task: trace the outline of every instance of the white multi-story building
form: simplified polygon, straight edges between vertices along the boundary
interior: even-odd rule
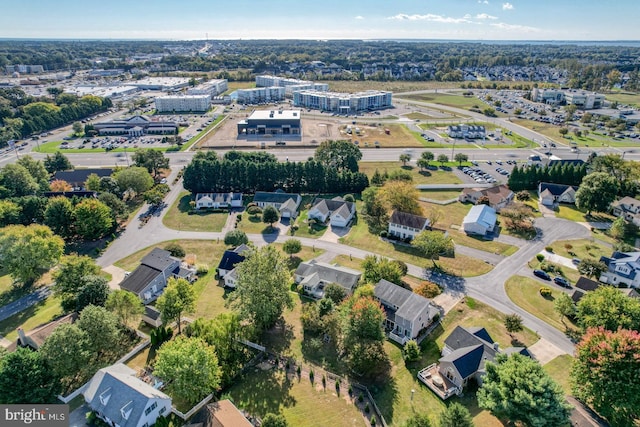
[[[210,107],[211,103],[211,99],[209,95],[179,95],[175,96],[169,96],[157,97],[155,100],[156,110],[161,113],[166,112],[206,112]]]
[[[42,65],[28,65],[19,64],[15,65],[8,65],[5,67],[7,74],[10,74],[16,72],[24,74],[39,74],[44,72],[44,69]]]
[[[580,90],[569,90],[564,93],[565,99],[567,105],[574,105],[581,109],[587,110],[600,108],[604,105],[605,99],[605,95],[593,92],[589,92]]]
[[[187,95],[207,95],[211,98],[221,94],[228,90],[228,81],[225,79],[215,79],[202,84],[192,88],[187,89]]]
[[[531,93],[531,101],[538,102],[553,105],[560,104],[564,99],[564,91],[559,89],[539,88],[534,88]]]
[[[245,104],[251,104],[263,102],[268,102],[281,101],[285,99],[285,87],[271,87],[263,87],[244,89],[239,89],[236,91],[238,103]]]
[[[352,94],[346,93],[324,92],[313,90],[303,90],[305,91],[293,92],[293,98],[294,106],[299,107],[335,112],[341,114],[350,114],[358,112],[377,110],[392,107],[392,93],[387,91],[381,91],[371,90]]]
[[[328,91],[328,84],[324,83],[317,83],[310,81],[279,77],[267,75],[256,76],[256,87],[285,87],[285,95],[288,97],[292,97],[294,92],[305,90]]]

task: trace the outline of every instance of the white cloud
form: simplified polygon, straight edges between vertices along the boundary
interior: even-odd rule
[[[475,18],[477,19],[484,20],[494,20],[499,19],[495,16],[494,16],[484,13],[480,13],[482,14],[477,14]]]
[[[478,3],[481,4],[489,4],[489,1],[487,0],[478,0]]]
[[[513,10],[514,8],[513,4],[512,4],[508,2],[502,4],[502,9],[505,10]]]
[[[359,15],[357,17],[356,15],[354,19],[359,20],[364,20],[365,18],[363,16]]]
[[[397,15],[389,17],[386,19],[405,21],[403,20],[414,21],[426,21],[444,23],[470,23],[470,22],[467,16],[460,18],[446,17],[441,15],[431,14],[427,14],[423,15],[415,14],[411,15],[405,14],[397,14]]]
[[[540,33],[542,30],[538,28],[534,27],[527,26],[502,23],[492,23],[490,25],[504,31],[522,32],[529,33]]]

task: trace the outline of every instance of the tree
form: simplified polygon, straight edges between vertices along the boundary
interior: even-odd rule
[[[261,427],[288,427],[289,425],[285,417],[281,414],[267,413],[262,420]]]
[[[176,242],[169,242],[165,247],[165,251],[166,249],[169,253],[170,251],[171,256],[178,258],[184,258],[186,254],[185,250],[184,249],[181,245]]]
[[[362,195],[363,205],[362,216],[368,226],[369,231],[376,235],[388,227],[388,220],[387,209],[382,199],[378,194],[378,188],[374,187],[369,187],[363,191]]]
[[[100,306],[104,306],[110,293],[110,288],[107,280],[103,276],[93,275],[86,275],[82,277],[82,285],[76,298],[76,303],[75,310],[79,312],[89,305]]]
[[[396,210],[417,215],[422,215],[422,210],[418,202],[418,192],[415,187],[415,186],[407,182],[394,180],[388,182],[381,188],[377,192],[376,196],[380,198],[387,210]]]
[[[160,169],[169,169],[169,159],[165,157],[162,151],[149,148],[146,149],[138,150],[133,154],[132,159],[136,166],[146,168],[147,170],[154,178],[157,177]]]
[[[435,156],[434,153],[433,153],[429,151],[426,151],[421,154],[421,159],[425,160],[426,162],[426,166],[428,167],[429,162],[433,160],[434,160]]]
[[[510,314],[505,316],[505,327],[508,333],[512,336],[512,334],[523,330],[522,318],[518,315],[514,313],[515,314]]]
[[[55,282],[53,289],[56,295],[61,298],[63,308],[68,310],[75,309],[76,302],[79,294],[84,284],[84,276],[94,276],[100,274],[100,268],[93,259],[87,256],[81,256],[73,254],[63,257],[57,270],[54,271],[52,276]]]
[[[19,197],[37,194],[40,188],[38,182],[33,178],[25,167],[17,163],[15,164],[7,164],[0,171],[0,188],[2,188],[5,197]]]
[[[15,351],[6,355],[0,359],[0,404],[38,404],[55,403],[57,399],[57,394],[60,390],[59,382],[39,352],[35,352],[26,348],[18,347]]]
[[[67,378],[67,382],[80,375],[82,370],[89,366],[93,356],[88,350],[88,338],[87,333],[74,324],[64,324],[57,327],[45,341],[38,351],[56,376],[60,378]]]
[[[72,191],[73,189],[71,185],[67,182],[63,180],[55,180],[50,183],[49,189],[54,192],[63,192]]]
[[[561,136],[565,137],[568,133],[569,131],[567,127],[561,127],[558,131]]]
[[[613,238],[619,241],[624,239],[626,228],[626,224],[624,219],[621,215],[613,221],[609,229],[608,234]]]
[[[586,293],[580,300],[577,305],[577,316],[579,325],[584,329],[598,327],[602,327],[607,330],[615,331],[619,328],[635,330],[640,330],[640,300],[628,297],[612,286],[601,286],[594,291]]]
[[[415,340],[410,340],[405,343],[403,350],[403,357],[405,361],[411,362],[416,361],[420,359],[420,354],[421,350],[420,347]]]
[[[347,351],[355,343],[360,340],[365,341],[376,341],[383,342],[385,339],[383,325],[385,318],[385,314],[379,302],[370,297],[362,297],[360,298],[353,298],[348,308],[343,320],[343,348]]]
[[[273,228],[273,223],[278,222],[280,218],[279,214],[275,207],[274,207],[270,205],[266,207],[265,207],[263,211],[262,217],[262,221],[267,224],[269,224],[269,228]]]
[[[120,189],[124,191],[130,190],[137,194],[142,194],[151,188],[154,183],[153,179],[145,167],[129,167],[117,172],[114,177]]]
[[[477,394],[478,404],[481,408],[489,410],[493,415],[500,419],[507,419],[513,422],[521,422],[526,425],[534,427],[553,427],[567,424],[569,420],[570,406],[565,402],[564,393],[559,385],[545,372],[540,364],[533,359],[516,353],[509,356],[502,354],[496,355],[495,363],[488,362],[485,366],[486,374],[483,378],[483,383]]]
[[[119,219],[125,219],[128,213],[128,209],[125,203],[114,194],[109,192],[103,192],[98,196],[98,200],[110,208],[115,222]]]
[[[330,140],[322,142],[315,152],[314,157],[315,161],[327,167],[335,169],[338,171],[345,171],[358,172],[358,162],[362,159],[362,154],[359,148],[349,141],[343,140],[337,141]]]
[[[231,307],[238,312],[240,318],[248,320],[255,326],[258,331],[264,331],[272,327],[281,316],[285,308],[293,308],[293,303],[289,294],[289,287],[291,279],[286,263],[282,254],[271,245],[249,251],[244,261],[236,266],[237,282],[236,291],[231,294],[228,301]]]
[[[554,300],[554,310],[560,314],[562,323],[564,324],[564,319],[568,317],[574,317],[576,313],[576,308],[574,303],[571,297],[567,294],[563,292]]]
[[[74,213],[76,220],[76,230],[78,235],[85,240],[93,240],[101,238],[109,232],[112,228],[114,223],[113,214],[108,206],[96,199],[90,198],[86,198],[76,205]]]
[[[423,413],[414,413],[403,425],[403,427],[431,427],[430,419],[428,415]]]
[[[463,162],[467,162],[468,160],[468,155],[467,155],[463,153],[456,153],[454,157],[454,160],[459,163],[459,165],[460,167]]]
[[[581,260],[577,267],[579,272],[589,278],[598,277],[607,270],[607,266],[602,262],[593,258],[586,258]]]
[[[191,312],[195,310],[195,293],[193,288],[187,280],[182,278],[170,278],[162,295],[157,300],[156,305],[162,316],[163,324],[167,325],[175,320],[178,325],[178,333],[181,334],[181,319],[183,314]]]
[[[455,402],[446,407],[440,414],[439,419],[439,427],[472,427],[474,426],[472,418],[468,410],[459,403]]]
[[[382,257],[378,257],[375,255],[367,255],[362,263],[362,267],[364,271],[362,278],[366,282],[374,285],[383,279],[401,286],[403,273],[401,268],[395,261]]]
[[[117,317],[103,307],[88,305],[81,311],[78,319],[75,325],[87,334],[86,349],[91,353],[92,357],[100,361],[106,360],[109,354],[114,353],[119,346],[121,338]]]
[[[611,203],[616,199],[618,188],[618,183],[614,177],[602,172],[594,172],[584,177],[575,195],[576,205],[579,209],[586,209],[588,216],[592,210],[599,212],[603,212],[607,211]]]
[[[586,402],[607,419],[612,426],[634,427],[640,417],[640,376],[638,375],[640,347],[640,332],[623,329],[613,332],[600,328],[588,330],[576,348],[576,356],[571,373],[572,392],[578,398]]]
[[[324,290],[324,298],[331,299],[335,305],[339,305],[347,297],[347,293],[345,288],[335,283],[329,283]]]
[[[283,245],[283,251],[289,255],[291,257],[295,254],[299,253],[302,249],[302,245],[299,239],[290,238],[285,241]]]
[[[49,226],[54,233],[65,238],[71,237],[74,233],[73,229],[74,223],[74,208],[70,200],[65,197],[54,197],[49,200],[44,215],[44,221],[45,225]]]
[[[0,200],[0,227],[4,227],[8,225],[16,224],[19,220],[20,215],[21,211],[20,206],[13,202],[9,200]]]
[[[134,328],[137,326],[144,311],[144,306],[138,297],[134,294],[128,291],[120,289],[116,289],[110,293],[105,304],[106,309],[115,314],[121,324],[130,328]]]
[[[29,155],[21,156],[17,163],[17,164],[24,167],[34,179],[38,185],[40,191],[47,191],[49,187],[49,175],[42,161],[36,160]]]
[[[94,173],[91,173],[87,178],[85,182],[85,188],[90,191],[95,191],[97,192],[101,190],[101,177]]]
[[[48,173],[52,174],[58,171],[63,171],[70,170],[74,169],[73,165],[66,156],[61,153],[62,152],[57,151],[53,156],[47,155],[43,163]]]
[[[244,231],[235,229],[230,231],[225,234],[224,240],[224,244],[227,245],[236,247],[249,242],[247,235]]]
[[[156,207],[161,205],[165,196],[167,192],[161,185],[158,185],[143,193],[143,197],[144,201],[152,206]]]
[[[169,383],[174,396],[191,404],[197,402],[207,395],[217,390],[220,384],[221,373],[214,347],[209,345],[201,338],[179,336],[173,340],[164,343],[158,350],[153,374]]]
[[[83,132],[84,127],[83,126],[81,122],[77,121],[72,124],[73,135],[80,136]]]
[[[0,229],[0,256],[3,266],[13,279],[25,285],[29,285],[42,275],[42,273],[55,265],[63,254],[64,242],[59,236],[54,235],[48,226],[34,224],[29,226],[13,225]]]
[[[445,162],[446,164],[449,160],[448,156],[444,154],[439,154],[441,155],[438,155],[437,161],[441,163],[441,165],[444,165]]]
[[[411,160],[411,155],[407,153],[402,153],[404,154],[400,154],[399,159],[402,163],[404,167],[405,166],[407,165],[405,164]]]
[[[452,253],[454,249],[454,245],[452,239],[444,233],[437,231],[432,231],[424,230],[414,237],[411,243],[411,245],[419,250],[422,254],[424,256],[432,261],[434,267],[437,267],[435,260],[441,255],[447,253]]]

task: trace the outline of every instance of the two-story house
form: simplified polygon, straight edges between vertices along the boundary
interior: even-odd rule
[[[627,221],[637,226],[640,226],[640,201],[634,198],[628,196],[623,198],[612,203],[611,206],[612,214],[617,217],[623,217]]]
[[[459,202],[470,202],[474,204],[478,203],[482,197],[487,197],[490,206],[497,212],[511,203],[514,197],[514,193],[505,185],[500,185],[490,188],[467,188],[463,189],[459,197]]]
[[[274,192],[267,192],[257,191],[254,196],[253,201],[258,206],[263,209],[268,206],[272,206],[278,210],[282,218],[296,218],[302,198],[299,194],[287,193],[281,190],[278,190]]]
[[[99,370],[88,383],[83,392],[84,398],[89,407],[103,420],[110,426],[119,427],[151,427],[161,415],[170,415],[172,402],[169,396],[138,378],[134,370],[123,364],[119,363]]]
[[[383,279],[375,285],[374,296],[377,299],[386,311],[385,329],[389,331],[389,337],[395,341],[404,345],[407,341],[417,338],[422,330],[427,327],[432,323],[435,316],[439,314],[438,308],[428,299],[409,290]]]
[[[394,210],[390,218],[388,226],[388,235],[401,239],[412,239],[422,231],[430,229],[430,220],[421,216],[395,210]]]
[[[224,280],[224,287],[235,288],[237,283],[237,274],[235,268],[236,266],[245,260],[246,253],[250,250],[249,246],[243,244],[233,249],[225,251],[218,266],[218,277]]]
[[[629,252],[625,253],[614,251],[611,257],[601,257],[601,261],[607,266],[607,270],[600,276],[599,280],[604,283],[616,286],[624,285],[635,288],[640,288],[640,252]]]
[[[296,284],[302,285],[305,292],[315,298],[320,299],[324,297],[324,290],[327,285],[334,283],[343,287],[348,295],[352,293],[360,279],[362,273],[356,270],[340,266],[329,264],[314,260],[300,263],[294,274],[294,280]]]
[[[315,219],[322,223],[326,223],[328,219],[331,226],[336,227],[347,227],[356,214],[356,207],[355,203],[345,201],[345,200],[340,197],[336,197],[332,199],[315,198],[312,203],[308,213],[308,218]]]

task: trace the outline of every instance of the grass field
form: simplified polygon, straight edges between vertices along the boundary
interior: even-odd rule
[[[327,228],[327,226],[323,224],[315,224],[311,226],[307,225],[308,210],[304,209],[299,215],[296,220],[296,224],[300,227],[295,232],[295,237],[321,238]]]
[[[600,259],[601,256],[610,256],[612,252],[612,248],[599,243],[584,239],[577,240],[568,240],[556,241],[551,244],[554,253],[569,258],[576,257],[580,259],[591,258]],[[566,248],[565,245],[571,245],[571,248]]]
[[[571,395],[570,377],[571,367],[573,363],[573,357],[567,354],[558,356],[543,366],[543,368],[562,388],[566,395]]]
[[[339,255],[332,259],[330,263],[335,263],[343,267],[349,268],[357,270],[362,270],[361,264],[364,260],[360,258],[357,258],[345,255]]]
[[[156,247],[163,248],[170,242],[176,243],[183,247],[186,254],[196,254],[196,264],[205,264],[209,266],[210,270],[215,270],[221,257],[226,247],[223,242],[210,241],[206,240],[175,240],[173,241],[167,241],[138,251],[116,262],[115,265],[127,271],[133,271],[139,264],[141,259]]]
[[[539,291],[542,286],[539,282],[530,278],[519,276],[512,276],[505,284],[505,290],[510,299],[517,305],[550,325],[563,332],[568,328],[577,329],[577,325],[573,324],[569,319],[565,319],[563,325],[561,317],[554,309],[554,299],[558,297],[563,291],[554,288],[549,286],[553,295],[549,298],[545,298],[540,295]]]
[[[222,230],[228,217],[227,213],[196,212],[190,215],[191,209],[190,203],[191,199],[191,193],[184,191],[172,205],[169,209],[167,213],[163,218],[163,224],[168,227],[173,229],[189,231],[218,232]]]
[[[406,114],[403,116],[413,120],[432,120],[438,118],[421,112],[413,112],[411,113]]]
[[[606,99],[609,101],[632,106],[639,107],[640,105],[640,94],[636,93],[623,92],[615,92],[606,94]]]
[[[415,94],[403,96],[403,98],[417,101],[443,105],[448,106],[465,109],[478,108],[482,109],[485,104],[477,98],[472,96],[468,97],[461,95],[434,93],[427,93],[423,94]]]
[[[357,125],[362,131],[360,135],[350,134],[345,133],[346,125],[340,127],[340,138],[358,142],[359,147],[363,148],[368,147],[373,148],[378,141],[380,148],[387,148],[414,147],[418,148],[425,147],[426,141],[416,132],[411,132],[405,125],[394,123],[378,123],[378,126],[365,124]],[[389,134],[384,130],[389,130]]]
[[[405,166],[399,161],[379,162],[359,162],[359,170],[364,173],[371,179],[376,169],[383,175],[385,171],[390,174],[395,171],[402,171],[409,172],[413,179],[413,184],[459,184],[463,182],[452,172],[439,169],[437,170],[427,170],[421,171],[418,167],[408,164]]]
[[[435,200],[440,201],[444,201],[453,199],[457,199],[460,194],[460,191],[454,190],[420,190],[420,197],[423,198]]]
[[[438,228],[448,230],[452,228],[451,225],[460,226],[463,219],[472,207],[473,204],[457,202],[446,205],[442,205],[421,201],[419,203],[422,209],[425,214],[434,209],[441,211],[442,215],[438,221],[434,226]]]
[[[518,247],[492,240],[485,240],[480,237],[475,237],[456,230],[451,230],[449,234],[455,243],[461,245],[476,249],[506,256],[514,254],[518,249]]]
[[[578,209],[575,205],[567,204],[560,204],[556,212],[556,217],[566,219],[577,222],[586,222],[590,221],[605,222],[610,222],[616,219],[615,217],[609,214],[603,213],[592,213],[588,218],[585,211]]]
[[[0,322],[0,335],[11,341],[17,339],[17,328],[20,327],[25,331],[29,331],[40,325],[49,322],[63,313],[60,303],[60,299],[53,296],[51,296],[46,299],[24,310],[19,313]]]
[[[274,231],[270,226],[262,221],[262,215],[253,216],[245,213],[240,221],[237,228],[243,231],[247,234],[259,234],[264,233],[268,234]],[[276,225],[274,222],[274,229]]]
[[[619,140],[599,132],[589,132],[587,136],[578,137],[572,133],[568,134],[571,139],[563,137],[559,132],[560,127],[556,125],[529,120],[521,119],[513,119],[512,122],[533,130],[547,137],[556,142],[567,146],[574,142],[578,146],[596,148],[609,146],[614,147],[631,147],[640,145],[639,141],[632,139]]]

